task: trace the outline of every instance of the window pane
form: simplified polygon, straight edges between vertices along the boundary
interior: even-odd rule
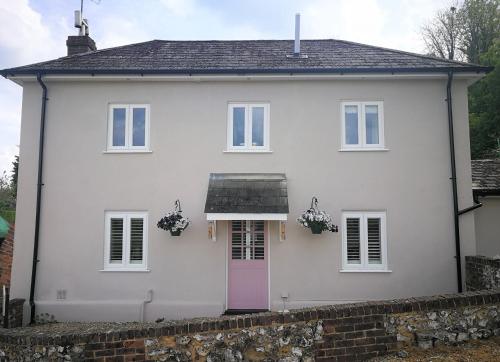
[[[133,133],[132,146],[145,146],[145,126],[146,108],[133,108]]]
[[[360,218],[347,218],[346,221],[347,246],[347,264],[361,264],[360,243]]]
[[[125,146],[125,140],[126,118],[126,108],[113,108],[113,125],[112,146]]]
[[[379,144],[379,130],[378,109],[378,105],[366,105],[365,108],[366,132],[366,144]]]
[[[368,260],[369,264],[382,264],[381,247],[381,225],[380,218],[367,218],[368,248]]]
[[[346,135],[345,133],[346,144],[359,144],[358,137],[358,106],[354,105],[349,105],[345,107],[345,129]]]
[[[233,110],[233,146],[245,146],[245,107],[234,107]]]
[[[130,264],[142,264],[143,260],[143,232],[144,222],[143,218],[131,218],[130,221]]]
[[[252,110],[252,146],[264,146],[264,107],[253,107]]]
[[[121,218],[111,218],[110,223],[110,254],[109,263],[115,263],[122,264],[123,248],[123,225],[124,220]]]

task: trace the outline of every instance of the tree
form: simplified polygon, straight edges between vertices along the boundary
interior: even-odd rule
[[[16,154],[14,162],[12,162],[12,168],[11,183],[11,187],[15,198],[17,195],[17,186],[18,180],[19,160],[19,156],[17,155]]]
[[[457,15],[458,21],[460,28],[460,35],[458,39],[458,47],[469,63],[479,64],[481,54],[485,53],[493,43],[498,36],[500,32],[499,10],[500,4],[500,0],[465,0]]]
[[[422,27],[422,36],[428,51],[431,55],[442,58],[453,60],[458,56],[462,57],[461,53],[457,54],[456,50],[457,50],[458,39],[460,36],[462,26],[460,22],[461,17],[457,19],[456,12],[456,7],[451,7],[446,10],[440,10],[436,15],[434,19]]]
[[[469,94],[469,109],[471,148],[471,154],[473,159],[489,158],[496,158],[500,157],[500,60],[500,39],[497,39],[487,52],[480,56],[480,63],[486,65],[495,67],[493,71],[488,74],[481,80],[470,87]]]
[[[6,172],[4,171],[2,175],[1,173],[0,180],[0,210],[7,210],[12,209],[15,207],[15,203],[11,186],[9,179]]]

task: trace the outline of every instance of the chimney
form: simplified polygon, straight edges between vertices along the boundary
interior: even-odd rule
[[[87,19],[82,19],[82,12],[76,9],[75,14],[75,27],[79,29],[79,36],[69,36],[66,42],[67,48],[67,54],[68,56],[97,50],[96,45],[94,41],[89,35],[89,27]]]
[[[295,18],[295,35],[294,50],[294,54],[295,56],[299,56],[300,54],[300,13],[296,13]]]
[[[96,45],[94,41],[90,36],[86,35],[79,35],[77,36],[68,36],[66,43],[67,47],[67,54],[68,56],[97,50]]]

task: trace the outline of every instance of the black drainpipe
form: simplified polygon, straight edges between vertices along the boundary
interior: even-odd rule
[[[41,203],[43,167],[44,140],[45,136],[46,103],[48,99],[47,96],[47,88],[42,79],[42,74],[37,74],[37,80],[42,89],[41,118],[40,124],[39,143],[38,168],[37,186],[36,209],[34,243],[32,266],[31,284],[29,301],[30,305],[30,322],[32,325],[35,321],[35,305],[34,298],[36,281],[36,277],[38,258],[39,232],[40,229]]]
[[[448,78],[446,90],[447,94],[446,102],[447,101],[448,118],[449,136],[449,142],[451,161],[451,175],[453,199],[454,227],[455,232],[456,262],[457,274],[458,292],[462,293],[462,281],[461,258],[460,236],[459,223],[459,214],[458,203],[457,188],[456,167],[453,123],[452,100],[452,94],[451,89],[453,77],[453,73],[450,69],[448,73]]]

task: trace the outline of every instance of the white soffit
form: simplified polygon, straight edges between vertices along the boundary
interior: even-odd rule
[[[207,213],[207,220],[210,221],[233,220],[267,220],[286,221],[288,215],[283,213],[284,214],[278,213]]]

